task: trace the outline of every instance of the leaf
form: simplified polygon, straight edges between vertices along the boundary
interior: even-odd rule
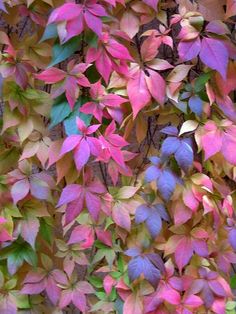
[[[129,35],[130,38],[132,38],[138,33],[139,29],[139,18],[135,15],[133,11],[127,8],[124,12],[121,18],[120,23],[120,29]]]
[[[228,51],[226,47],[222,41],[216,39],[210,38],[206,38],[205,36],[202,41],[202,45],[200,53],[200,58],[202,62],[210,68],[214,70],[216,70],[222,75],[223,79],[226,79],[227,68],[229,55],[228,56]]]
[[[200,92],[201,91],[205,88],[206,83],[208,82],[211,77],[211,73],[209,72],[202,74],[195,80],[194,85],[194,89],[196,93]]]
[[[123,228],[128,231],[130,231],[131,223],[131,221],[130,216],[128,211],[122,203],[119,202],[115,204],[112,210],[112,217],[115,223],[119,226]]]
[[[149,91],[152,96],[159,104],[163,105],[165,101],[166,93],[166,84],[164,80],[161,75],[156,72],[152,70],[148,70],[148,75],[145,76],[147,86]]]
[[[35,246],[35,240],[39,230],[39,220],[35,217],[29,216],[27,219],[22,221],[21,224],[21,234],[24,240],[29,243],[32,247],[34,250]]]
[[[181,127],[179,134],[179,136],[185,133],[191,132],[197,129],[197,128],[199,124],[197,121],[193,120],[188,120],[184,122]]]
[[[178,164],[186,173],[191,166],[192,166],[193,162],[193,151],[191,146],[187,143],[183,141],[182,140],[181,144],[177,150],[175,154],[175,157]]]
[[[66,133],[68,136],[79,133],[79,131],[76,124],[76,117],[78,117],[82,120],[84,121],[87,126],[89,125],[92,118],[92,116],[87,114],[85,114],[79,111],[79,109],[86,101],[87,100],[81,97],[80,97],[78,101],[79,102],[76,102],[73,112],[70,113],[69,116],[66,117],[63,122],[65,129]]]
[[[128,267],[128,274],[131,281],[133,281],[138,278],[143,274],[145,279],[150,282],[150,284],[154,286],[152,287],[157,287],[159,281],[161,276],[161,273],[159,269],[155,267],[153,263],[144,255],[143,256],[139,256],[135,257],[129,262]]]
[[[53,55],[51,63],[48,65],[48,69],[49,68],[65,60],[71,56],[76,50],[79,50],[80,41],[81,41],[80,37],[77,36],[72,38],[62,45],[61,45],[58,43],[54,44],[53,49]]]
[[[135,72],[135,73],[129,80],[127,86],[127,91],[131,104],[134,118],[135,118],[140,110],[146,106],[151,99],[151,96],[148,90],[148,89],[145,78],[145,73],[141,70],[139,70]]]
[[[134,196],[137,191],[138,191],[139,187],[123,186],[123,187],[119,189],[118,193],[116,194],[116,198],[119,199],[128,199]]]
[[[157,180],[157,185],[159,192],[160,190],[161,195],[165,201],[168,201],[171,197],[174,191],[176,184],[176,179],[170,170],[165,169],[165,170],[162,171],[160,176]]]
[[[30,187],[28,179],[24,179],[17,182],[12,186],[11,193],[13,200],[14,204],[17,204],[17,202],[23,199],[29,192],[29,187]]]
[[[181,41],[178,46],[178,51],[180,59],[185,62],[188,61],[192,60],[193,58],[197,57],[200,52],[201,48],[201,41],[199,37],[196,38],[196,39],[188,41]]]
[[[47,25],[45,29],[42,37],[39,42],[40,43],[44,41],[49,39],[56,38],[58,35],[57,28],[56,24],[51,24]]]
[[[201,116],[203,109],[203,102],[200,97],[196,96],[192,96],[191,98],[190,96],[189,102],[189,106],[192,112],[194,112],[196,115]]]
[[[176,137],[167,137],[163,142],[161,148],[161,155],[165,157],[168,157],[173,154],[177,151],[181,144],[181,140]]]
[[[67,101],[64,96],[59,96],[55,101],[52,107],[50,115],[51,121],[50,126],[48,127],[52,128],[63,121],[70,115],[71,111],[70,107]]]
[[[182,272],[183,267],[187,265],[193,254],[192,244],[191,239],[190,237],[183,237],[179,242],[176,248],[175,255],[175,260],[180,272]]]
[[[188,74],[188,73],[192,67],[192,65],[188,65],[182,64],[181,65],[177,65],[170,73],[167,77],[166,80],[173,83],[177,83],[182,81]]]
[[[143,304],[140,298],[137,294],[131,293],[126,299],[124,303],[123,310],[121,313],[130,314],[143,314]]]

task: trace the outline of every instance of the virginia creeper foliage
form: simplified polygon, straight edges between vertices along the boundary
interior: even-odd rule
[[[30,313],[173,314],[231,314],[235,313],[236,263],[236,52],[235,38],[236,0],[4,0],[0,0],[1,27],[0,34],[0,90],[1,94],[0,131],[0,314]]]

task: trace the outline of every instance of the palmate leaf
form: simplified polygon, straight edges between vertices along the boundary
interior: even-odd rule
[[[131,281],[133,281],[143,275],[146,280],[150,282],[150,283],[153,287],[157,287],[159,281],[161,277],[161,275],[164,270],[164,265],[162,260],[160,256],[157,254],[151,253],[153,254],[142,254],[134,256],[131,260],[128,265],[128,274]],[[129,250],[126,252],[128,256],[129,255]]]
[[[0,255],[0,260],[5,259],[7,259],[7,263],[8,271],[11,275],[15,274],[16,272],[23,264],[25,262],[32,266],[37,266],[37,257],[36,253],[29,244],[22,242],[22,240],[13,243],[12,245],[5,248],[1,250]]]

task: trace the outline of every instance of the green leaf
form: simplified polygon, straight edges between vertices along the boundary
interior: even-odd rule
[[[103,280],[101,278],[94,276],[90,276],[89,279],[89,281],[94,287],[99,288],[103,288]]]
[[[86,125],[89,125],[91,121],[92,117],[91,115],[88,115],[80,112],[79,109],[81,106],[83,104],[88,101],[85,97],[80,97],[78,101],[76,103],[73,112],[63,121],[66,133],[68,136],[74,134],[79,134],[79,132],[76,125],[76,117],[78,117],[84,121]]]
[[[98,42],[98,37],[95,33],[91,31],[87,31],[85,35],[85,41],[88,45],[90,47],[97,48]]]
[[[236,289],[236,275],[235,274],[231,276],[230,281],[230,285],[232,289]]]
[[[75,53],[75,51],[79,49],[79,46],[81,39],[79,36],[78,36],[71,38],[71,39],[62,45],[59,45],[61,44],[57,42],[53,47],[53,57],[51,62],[48,66],[48,68],[49,68],[65,60]]]
[[[194,87],[195,92],[197,93],[204,89],[205,87],[205,85],[211,77],[211,72],[206,72],[208,73],[205,73],[201,75],[195,80]]]
[[[5,289],[8,290],[12,290],[14,287],[15,289],[15,287],[17,283],[17,279],[18,278],[14,277],[13,278],[6,282],[4,286]]]
[[[39,42],[40,43],[44,41],[49,39],[56,38],[58,35],[57,28],[56,24],[51,24],[47,25],[45,29],[42,37]]]
[[[28,295],[24,295],[19,292],[21,291],[13,290],[10,294],[14,295],[14,296],[16,300],[16,302],[17,308],[22,309],[28,309],[30,308],[29,299]]]
[[[97,292],[95,293],[97,297],[101,300],[106,301],[107,299],[108,298],[106,293],[101,291],[99,292]]]
[[[71,112],[71,110],[67,100],[66,99],[64,95],[60,96],[55,100],[55,101],[52,107],[50,115],[51,121],[49,128],[52,128],[63,121],[64,119],[68,117]]]
[[[44,218],[40,220],[40,228],[39,232],[42,236],[43,238],[47,243],[52,244],[52,226],[48,218]]]

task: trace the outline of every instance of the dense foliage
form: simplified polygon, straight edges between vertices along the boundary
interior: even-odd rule
[[[235,32],[236,0],[94,0],[73,1],[53,0],[1,0],[0,63],[0,81],[2,102],[0,150],[0,313],[89,313],[148,314],[235,313],[234,290],[236,286],[236,276],[233,271],[236,260],[236,188],[236,57]]]

